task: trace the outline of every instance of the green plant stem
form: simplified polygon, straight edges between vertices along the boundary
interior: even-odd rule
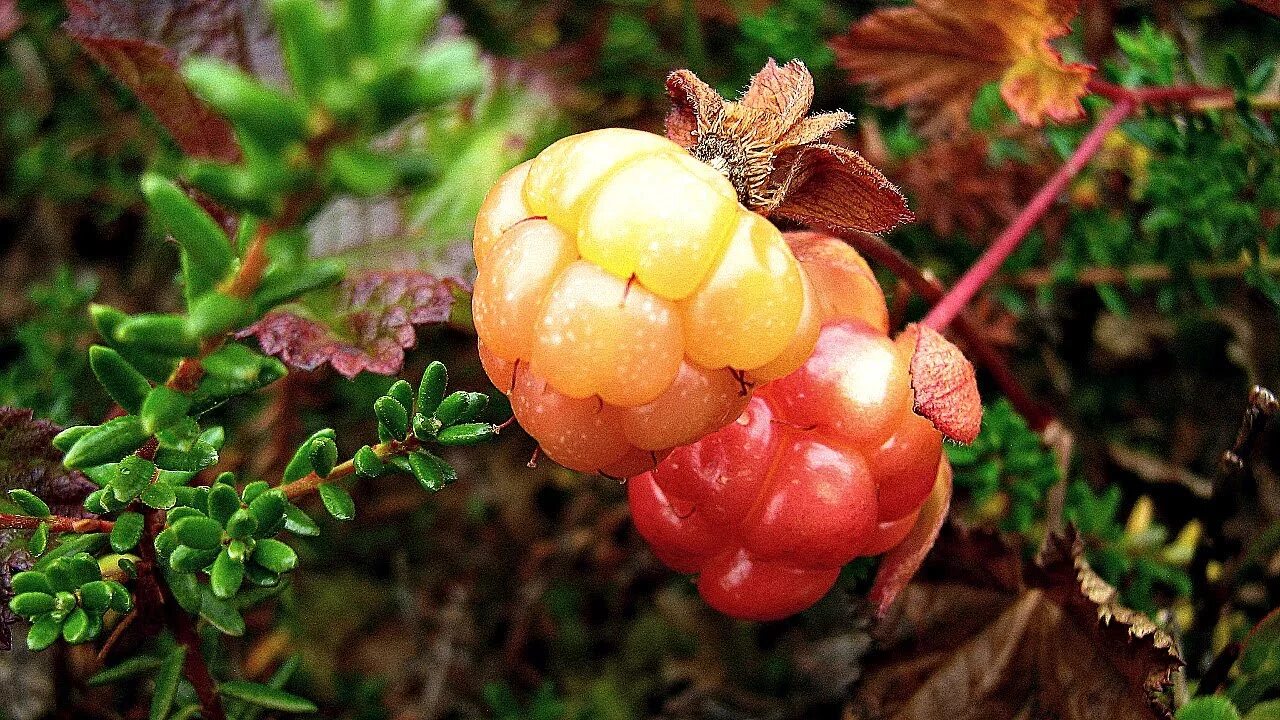
[[[0,513],[0,529],[14,529],[33,530],[43,523],[49,526],[49,531],[55,533],[85,533],[110,532],[114,526],[114,521],[92,518],[74,518],[62,516],[53,516],[42,518],[31,516],[7,514]]]
[[[317,491],[320,486],[355,474],[354,458],[337,465],[326,477],[321,477],[313,472],[295,481],[278,486],[289,500],[293,500]],[[406,454],[421,447],[420,441],[411,436],[404,441],[394,440],[371,447],[379,458],[384,460],[393,457]]]

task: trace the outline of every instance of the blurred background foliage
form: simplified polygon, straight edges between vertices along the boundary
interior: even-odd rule
[[[1280,386],[1280,163],[1274,107],[1224,108],[1190,113],[1147,112],[1124,124],[972,309],[985,341],[1002,353],[1058,426],[1046,443],[980,373],[989,403],[982,436],[971,448],[947,447],[956,471],[955,521],[996,531],[1031,556],[1052,527],[1074,522],[1094,570],[1176,637],[1193,687],[1223,649],[1238,644],[1280,599],[1280,452],[1269,427],[1245,475],[1223,478],[1218,461],[1235,437],[1250,385]],[[407,484],[358,486],[358,519],[298,541],[302,571],[280,601],[252,611],[245,640],[208,648],[250,677],[264,678],[295,652],[302,660],[295,686],[340,718],[840,717],[875,650],[863,601],[869,567],[852,565],[833,594],[799,618],[764,625],[733,622],[707,611],[688,582],[658,564],[628,525],[624,490],[610,480],[573,475],[546,462],[527,468],[534,444],[511,432],[495,450],[452,453],[460,483],[432,497]],[[487,53],[487,86],[477,97],[414,118],[385,137],[386,146],[424,155],[432,181],[394,197],[341,198],[311,221],[311,253],[370,268],[416,268],[468,278],[470,223],[487,188],[501,172],[569,132],[618,124],[661,132],[667,71],[686,66],[730,96],[769,58],[804,60],[816,78],[815,110],[844,108],[859,120],[839,141],[857,148],[905,190],[920,220],[887,236],[908,257],[944,282],[958,277],[1073,148],[1089,124],[1022,128],[992,87],[978,94],[966,131],[942,138],[927,135],[902,111],[873,106],[842,69],[829,41],[877,5],[796,0],[621,0],[603,3],[483,0],[449,3],[441,34],[473,37]],[[26,407],[61,424],[99,420],[110,402],[90,379],[84,351],[95,335],[85,311],[90,299],[134,311],[176,308],[173,254],[142,208],[138,179],[148,167],[172,167],[182,155],[151,113],[60,29],[67,10],[55,0],[19,0],[20,22],[0,30],[0,404]],[[1235,0],[1088,0],[1062,48],[1122,85],[1203,84],[1271,98],[1279,94],[1280,20]],[[365,373],[352,380],[326,370],[291,375],[256,402],[241,403],[217,417],[240,442],[223,450],[223,460],[249,477],[276,477],[298,442],[321,427],[336,427],[339,438],[371,435],[366,409],[393,380]],[[265,16],[254,0],[181,0],[132,29],[179,55],[213,52],[270,80],[282,74]],[[109,717],[132,701],[84,687],[93,657],[79,648],[54,656],[59,683],[40,685],[51,668],[23,654],[0,658],[15,687],[40,687],[34,695],[0,694],[0,716]],[[459,387],[488,392],[471,337],[455,328],[425,328],[403,374],[415,377],[431,358],[448,361]],[[883,273],[895,323],[919,317],[924,305]]]

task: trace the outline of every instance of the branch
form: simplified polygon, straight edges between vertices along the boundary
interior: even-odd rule
[[[1132,98],[1125,97],[1120,100],[1085,137],[1074,153],[1038,192],[1013,221],[995,240],[921,322],[925,325],[939,331],[945,329],[995,273],[1045,214],[1068,184],[1100,149],[1106,136],[1132,113],[1137,105]]]
[[[1234,106],[1235,92],[1230,88],[1184,85],[1165,87],[1151,87],[1129,88],[1097,78],[1088,81],[1087,90],[1118,104],[1126,100],[1136,105],[1182,105],[1195,108],[1198,103],[1226,102],[1228,107]]]
[[[0,513],[0,529],[16,529],[33,530],[42,524],[47,524],[51,533],[85,533],[110,532],[114,526],[114,521],[92,518],[75,518],[60,516],[38,517]]]
[[[1001,353],[991,346],[982,334],[962,313],[954,322],[955,330],[965,341],[974,360],[986,369],[1003,393],[1034,430],[1042,431],[1055,420],[1054,414],[1035,400],[1021,384]],[[904,256],[880,237],[866,233],[847,231],[836,231],[837,235],[849,243],[862,254],[886,267],[932,305],[944,298],[945,292],[938,282],[927,277]]]
[[[317,491],[320,486],[346,477],[355,473],[354,459],[350,459],[338,465],[324,478],[313,472],[297,480],[278,486],[290,501]],[[388,458],[405,454],[420,447],[418,439],[411,437],[404,441],[395,440],[380,444],[372,448],[380,459],[386,460]]]

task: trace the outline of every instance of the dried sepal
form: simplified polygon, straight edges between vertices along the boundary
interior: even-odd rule
[[[911,384],[914,394],[914,410],[927,419],[945,436],[953,441],[966,444],[971,443],[977,438],[981,427],[982,407],[973,366],[958,348],[934,329],[921,325],[911,325],[904,332],[917,334],[916,347],[910,363]]]
[[[771,58],[738,101],[726,100],[689,70],[679,70],[668,76],[667,87],[674,106],[666,121],[667,136],[725,175],[737,189],[740,201],[754,211],[827,227],[878,232],[913,219],[901,194],[882,174],[852,150],[823,142],[830,134],[853,121],[853,117],[844,111],[807,115],[813,96],[813,80],[804,64],[797,59],[779,67]]]
[[[935,486],[921,508],[915,524],[904,539],[883,557],[878,568],[868,598],[875,608],[878,615],[884,615],[902,590],[913,578],[934,545],[946,520],[950,506],[953,484],[953,471],[945,456],[939,465]]]

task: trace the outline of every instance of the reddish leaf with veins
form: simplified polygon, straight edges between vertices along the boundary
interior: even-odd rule
[[[872,85],[880,102],[889,106],[909,105],[924,119],[924,127],[937,133],[966,127],[969,110],[979,87],[998,80],[1002,96],[1024,124],[1040,126],[1046,117],[1062,123],[1083,117],[1080,101],[1093,70],[1092,66],[1065,62],[1050,41],[1069,32],[1068,24],[1078,12],[1078,0],[1013,0],[1005,2],[918,0],[912,7],[885,9],[874,12],[853,25],[848,34],[832,41],[839,66],[849,71],[853,81]]]
[[[966,444],[971,443],[976,439],[981,427],[982,408],[973,367],[961,351],[938,332],[924,325],[911,325],[904,332],[917,334],[916,347],[910,365],[911,385],[914,392],[915,411],[927,419],[950,440]]]
[[[269,313],[256,323],[238,333],[238,337],[255,336],[264,352],[278,357],[294,369],[312,370],[326,363],[350,379],[363,371],[386,375],[396,374],[402,369],[405,349],[415,346],[417,326],[443,323],[450,319],[459,295],[469,291],[463,282],[453,278],[440,278],[419,271],[373,271],[350,277],[329,295],[329,307],[310,312],[304,308],[280,310]]]

